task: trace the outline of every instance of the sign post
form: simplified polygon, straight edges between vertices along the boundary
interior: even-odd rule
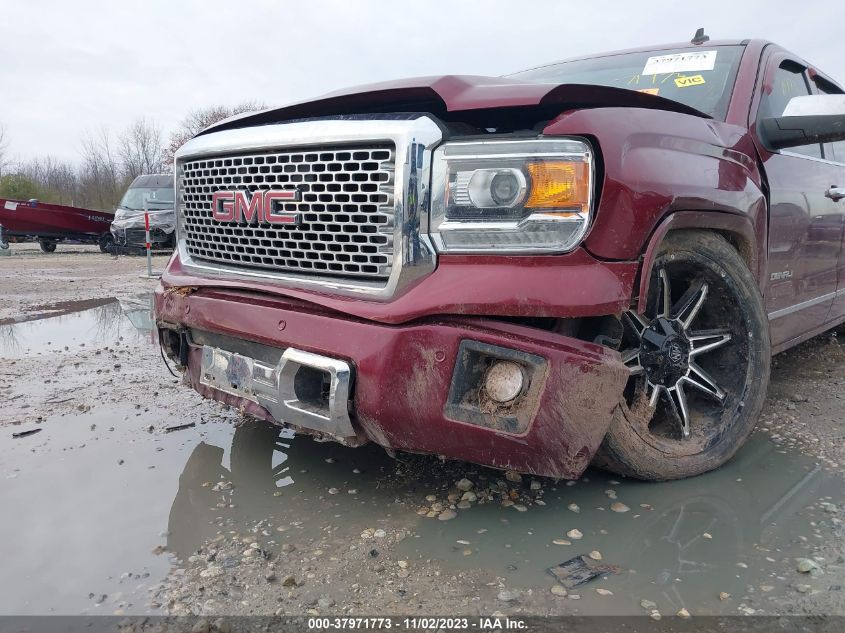
[[[145,243],[147,258],[147,276],[151,278],[152,276],[151,244],[150,227],[147,198],[145,196],[144,201],[144,210],[145,232]]]

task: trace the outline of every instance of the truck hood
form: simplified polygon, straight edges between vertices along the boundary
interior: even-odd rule
[[[488,124],[496,125],[497,114],[507,111],[519,115],[520,111],[531,111],[535,120],[551,118],[564,111],[583,108],[622,107],[657,109],[710,118],[705,114],[681,103],[646,93],[598,85],[529,83],[501,77],[444,75],[423,77],[372,84],[336,91],[315,99],[235,116],[208,127],[200,135],[223,130],[311,118],[390,113],[430,113],[446,121],[460,121],[484,127]]]

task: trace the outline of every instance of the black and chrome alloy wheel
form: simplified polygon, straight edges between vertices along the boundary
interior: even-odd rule
[[[732,456],[752,430],[765,397],[770,361],[767,318],[755,280],[737,251],[721,236],[705,231],[687,231],[670,234],[661,245],[652,268],[647,304],[622,315],[623,336],[620,354],[630,373],[622,408],[610,429],[597,459],[598,464],[619,473],[645,479],[672,479],[698,474],[721,465]]]
[[[623,360],[628,367],[632,377],[644,377],[644,386],[650,407],[657,407],[663,395],[671,405],[679,423],[681,437],[689,437],[691,416],[686,393],[691,388],[721,404],[725,401],[726,393],[717,382],[699,363],[703,355],[715,351],[731,341],[732,335],[727,328],[705,329],[694,329],[696,319],[708,297],[709,284],[699,278],[673,307],[669,275],[666,268],[658,270],[659,290],[658,313],[650,319],[634,311],[628,311],[623,317],[626,327],[637,345],[622,352]]]

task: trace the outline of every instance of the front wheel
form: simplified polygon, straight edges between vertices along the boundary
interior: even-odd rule
[[[54,240],[49,240],[43,239],[39,241],[39,245],[42,252],[47,253],[52,253],[56,250],[57,244]]]
[[[99,249],[103,253],[110,253],[114,252],[115,248],[115,241],[113,235],[110,233],[104,233],[100,238],[98,242]]]
[[[669,234],[661,245],[653,266],[648,301],[643,312],[630,311],[623,315],[622,357],[630,372],[623,405],[614,420],[597,457],[597,464],[620,474],[648,480],[666,480],[692,476],[714,469],[730,459],[750,434],[765,400],[770,368],[770,348],[767,315],[753,277],[736,250],[721,236],[705,231],[686,231]]]

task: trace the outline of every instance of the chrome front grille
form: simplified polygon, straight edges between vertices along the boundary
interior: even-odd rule
[[[180,210],[180,239],[192,260],[222,264],[231,269],[359,278],[376,280],[389,278],[394,264],[395,205],[394,200],[395,152],[393,144],[368,144],[361,145],[309,147],[193,158],[177,162],[177,182]],[[265,223],[221,222],[212,218],[212,194],[218,190],[264,191],[269,189],[300,189],[300,201],[283,203],[284,212],[300,214],[301,224],[289,227]]]

